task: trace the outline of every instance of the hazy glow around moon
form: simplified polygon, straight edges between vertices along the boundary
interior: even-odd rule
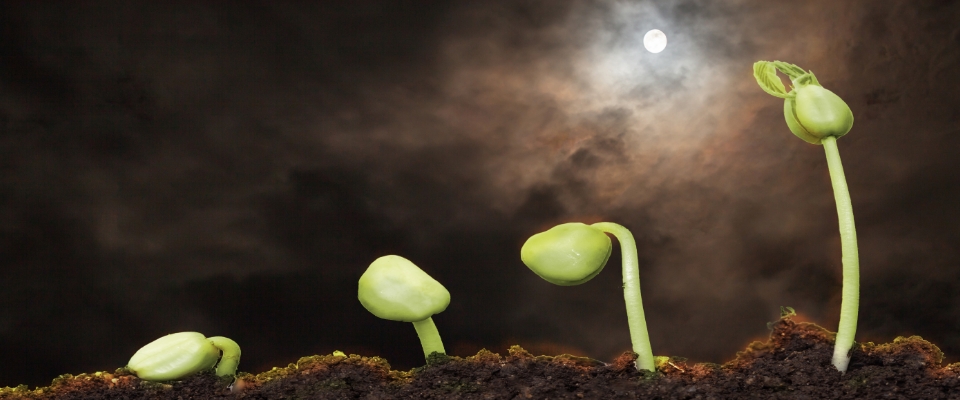
[[[649,30],[644,36],[643,41],[644,46],[649,52],[654,53],[658,53],[664,50],[665,46],[666,48],[667,40],[666,35],[661,31],[657,29]]]

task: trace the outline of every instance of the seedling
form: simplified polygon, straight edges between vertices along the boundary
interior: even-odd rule
[[[128,363],[127,368],[134,372],[141,379],[151,381],[164,381],[180,379],[203,370],[209,369],[216,365],[216,375],[221,376],[235,375],[241,352],[237,343],[226,337],[215,337],[207,338],[196,332],[180,332],[162,337],[144,346],[135,353]]]
[[[565,223],[532,236],[526,241],[521,250],[521,259],[532,271],[547,281],[562,286],[578,285],[587,282],[598,274],[604,267],[612,251],[612,243],[606,233],[612,234],[619,240],[621,247],[624,296],[627,310],[628,323],[633,350],[638,356],[635,364],[638,369],[654,371],[656,366],[649,340],[641,298],[636,244],[632,234],[623,226],[608,222],[601,222],[590,225],[579,223]]]
[[[836,140],[849,132],[853,124],[853,114],[845,102],[837,95],[821,86],[811,71],[806,71],[795,65],[779,61],[758,61],[754,66],[754,75],[761,88],[769,94],[784,99],[784,117],[789,128],[797,137],[812,144],[823,144],[837,207],[841,244],[843,285],[840,318],[832,361],[833,365],[841,372],[846,371],[850,361],[850,351],[853,345],[857,324],[859,296],[859,265],[857,239],[851,201],[838,150]],[[776,73],[777,69],[792,80],[791,89],[788,93]]]
[[[382,319],[405,322],[412,322],[420,340],[426,359],[433,353],[446,354],[438,331],[431,316],[445,310],[450,303],[450,294],[440,283],[431,277],[410,261],[402,257],[394,255],[386,255],[375,260],[359,279],[358,299],[369,312]]]

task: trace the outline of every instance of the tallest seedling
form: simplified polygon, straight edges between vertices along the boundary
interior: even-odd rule
[[[853,124],[853,115],[846,103],[837,95],[821,86],[812,72],[806,71],[795,65],[779,61],[759,61],[754,64],[754,76],[763,90],[772,95],[784,99],[784,114],[787,125],[795,135],[811,144],[822,144],[826,153],[827,162],[837,207],[842,254],[843,281],[841,310],[832,363],[840,372],[846,372],[850,360],[850,351],[853,345],[857,324],[859,296],[859,264],[855,225],[851,202],[837,146],[836,140],[849,132]],[[792,89],[788,93],[776,73],[777,69],[792,80]]]

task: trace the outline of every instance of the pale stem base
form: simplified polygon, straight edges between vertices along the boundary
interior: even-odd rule
[[[841,372],[846,371],[850,361],[849,353],[853,345],[857,326],[859,299],[859,262],[857,240],[852,205],[837,146],[835,137],[826,137],[821,140],[825,151],[837,208],[842,255],[842,296],[840,318],[832,361],[833,365]]]

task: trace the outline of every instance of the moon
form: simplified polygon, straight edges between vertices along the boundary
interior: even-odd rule
[[[652,53],[658,53],[664,50],[665,46],[666,48],[667,40],[666,35],[661,31],[657,29],[654,29],[649,31],[644,35],[643,42],[645,49]]]

